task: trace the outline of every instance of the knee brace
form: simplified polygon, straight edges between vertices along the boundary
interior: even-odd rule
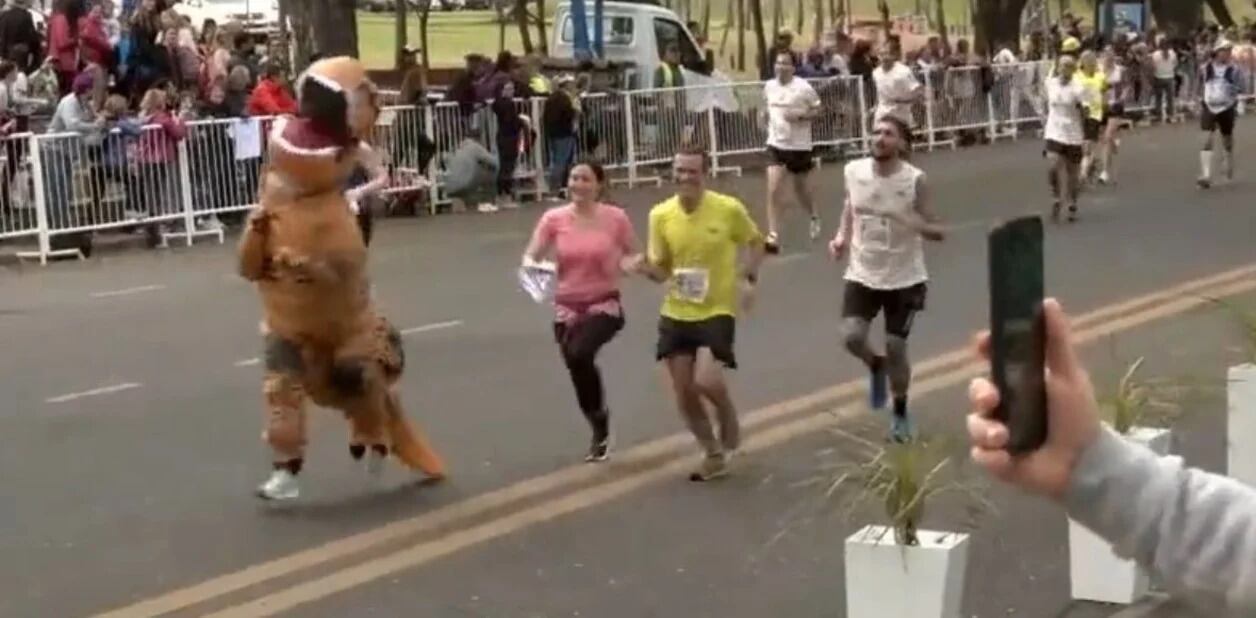
[[[861,356],[867,347],[867,341],[869,333],[869,323],[861,318],[853,317],[843,318],[841,326],[841,333],[844,345],[849,352],[857,356]]]

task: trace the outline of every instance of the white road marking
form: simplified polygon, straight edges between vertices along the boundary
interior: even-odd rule
[[[128,295],[165,289],[166,285],[155,284],[122,289],[92,293],[91,298],[102,298]]]
[[[142,384],[129,382],[107,386],[80,392],[62,395],[46,399],[46,403],[63,403],[86,397],[108,394],[142,387]]]
[[[254,358],[245,359],[235,362],[233,366],[240,367],[245,367],[258,365],[260,362],[260,358],[256,357],[252,357]]]
[[[400,331],[402,335],[414,334],[438,330],[461,326],[464,323],[460,320],[447,321],[429,324],[404,329]]]

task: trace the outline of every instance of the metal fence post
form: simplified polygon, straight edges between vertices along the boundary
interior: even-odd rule
[[[636,143],[635,139],[633,117],[633,99],[630,92],[625,92],[623,95],[625,102],[624,108],[626,148],[627,150],[628,184],[629,188],[633,188],[638,180],[637,169]]]
[[[39,139],[33,134],[30,138],[30,148],[32,168],[33,188],[36,210],[38,237],[38,255],[41,265],[46,265],[51,248],[50,243],[50,233],[47,209],[47,200],[44,173],[44,164]]]

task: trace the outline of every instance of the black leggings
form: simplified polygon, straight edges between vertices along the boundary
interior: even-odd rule
[[[604,390],[599,370],[595,362],[597,353],[607,343],[623,328],[625,321],[623,317],[590,312],[573,323],[556,322],[554,326],[555,336],[572,380],[580,409],[595,432],[605,432],[608,414],[606,408]]]

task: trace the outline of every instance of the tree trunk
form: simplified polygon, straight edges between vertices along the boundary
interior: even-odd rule
[[[1201,0],[1150,0],[1151,10],[1157,25],[1164,31],[1181,36],[1189,35],[1201,23]]]
[[[771,34],[774,39],[781,29],[782,18],[782,0],[773,0],[772,32]]]
[[[769,61],[766,57],[767,53],[767,45],[765,36],[762,4],[762,0],[744,0],[750,3],[751,17],[753,24],[757,47],[756,64],[760,75],[763,75]]]
[[[702,15],[700,23],[703,38],[710,42],[710,27],[712,8],[712,0],[706,0],[704,3]],[[731,15],[731,7],[729,10]],[[725,32],[727,32],[727,28],[726,26]]]
[[[1235,21],[1224,0],[1205,0],[1206,6],[1210,8],[1217,22],[1224,28],[1230,28],[1236,25]]]
[[[298,0],[286,0],[285,4],[292,33],[292,39],[295,43],[293,52],[296,58],[298,66],[294,66],[294,70],[302,70],[315,50],[313,35],[312,15],[309,6]]]
[[[539,36],[538,47],[542,55],[548,56],[548,43],[546,33],[546,21],[545,0],[536,0],[537,7],[536,24]]]
[[[892,31],[892,27],[890,15],[890,11],[887,0],[877,0],[878,11],[880,16],[885,37],[888,41]],[[899,49],[900,55],[903,50]]]
[[[823,41],[825,20],[824,19],[825,11],[824,0],[814,0],[814,21],[813,25],[814,37],[814,41],[816,45],[821,45]]]
[[[1019,49],[1021,15],[1028,0],[978,0],[973,20],[975,28],[974,47],[993,52],[1004,47],[1011,49]]]
[[[936,0],[936,27],[940,37],[943,49],[951,49],[947,25],[947,21],[945,11],[945,0]]]
[[[805,0],[798,0],[796,8],[796,13],[793,31],[795,32],[796,37],[801,38],[803,31],[805,12]],[[819,42],[818,37],[815,43]]]
[[[531,31],[527,4],[527,0],[516,0],[514,6],[514,16],[517,22],[520,34],[522,48],[525,54],[529,54],[533,53],[534,49],[531,36]]]
[[[395,52],[394,56],[395,68],[401,69],[402,49],[408,45],[407,10],[407,2],[401,1],[396,3],[395,12]]]
[[[306,10],[316,51],[326,56],[349,56],[358,57],[358,46],[356,16],[356,4],[354,0],[304,0],[293,4],[303,5]]]
[[[736,0],[737,46],[737,52],[736,67],[739,72],[745,71],[746,67],[746,39],[745,35],[746,29],[746,2],[755,0]]]
[[[429,41],[428,32],[429,21],[432,3],[436,0],[421,0],[420,11],[419,17],[420,21],[419,33],[421,52],[421,60],[423,71],[425,78],[430,69]]]

